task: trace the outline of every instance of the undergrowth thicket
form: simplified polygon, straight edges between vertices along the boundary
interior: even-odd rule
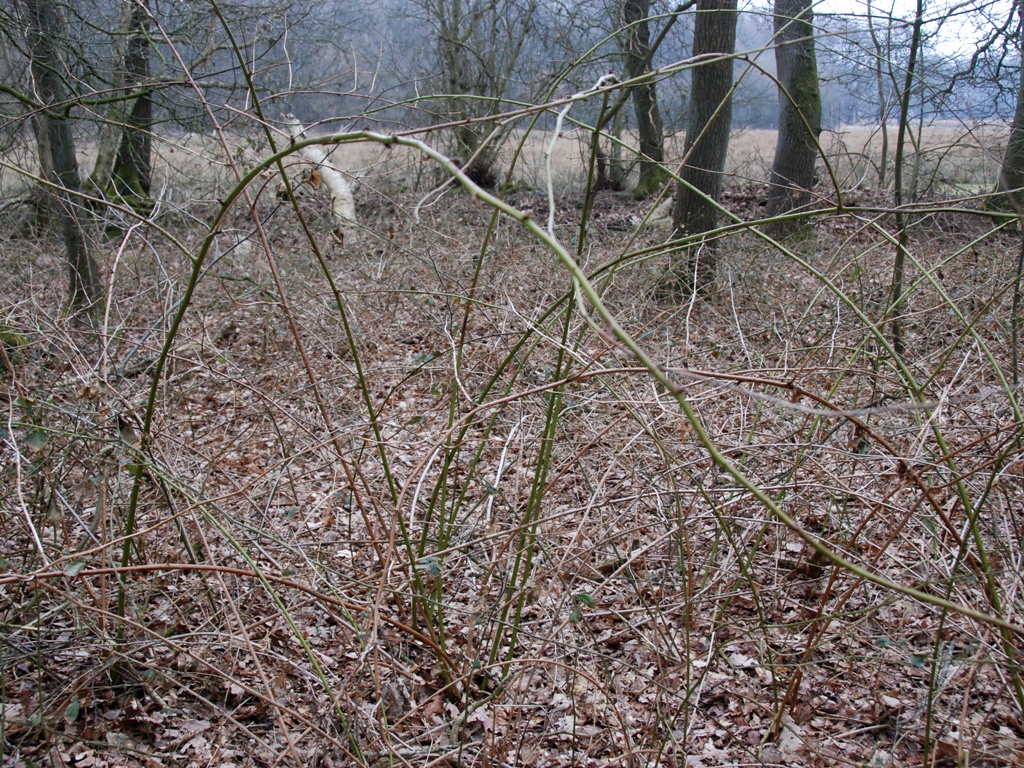
[[[359,193],[360,228],[335,231],[324,190],[307,183],[305,197],[271,201],[278,165],[270,153],[242,170],[222,201],[179,208],[159,199],[149,219],[112,221],[99,243],[110,278],[107,298],[90,320],[62,316],[60,248],[48,237],[3,240],[3,482],[0,494],[0,743],[5,765],[671,765],[1006,765],[1024,760],[1021,664],[1022,451],[1014,320],[1020,235],[1011,218],[979,213],[978,200],[935,200],[914,206],[902,313],[905,354],[889,343],[893,224],[885,192],[860,192],[854,208],[823,186],[811,238],[780,244],[761,235],[758,189],[733,189],[727,223],[712,236],[720,258],[717,294],[679,303],[656,288],[682,242],[635,229],[646,207],[611,193],[526,191],[490,196],[426,140],[353,133],[309,141],[402,143],[453,184],[404,192],[370,176]],[[283,163],[297,163],[299,145],[280,149]]]

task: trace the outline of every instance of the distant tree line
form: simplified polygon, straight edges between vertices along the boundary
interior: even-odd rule
[[[638,197],[660,192],[672,173],[678,173],[674,218],[677,234],[692,238],[717,227],[724,158],[732,128],[778,128],[780,133],[769,186],[770,213],[783,214],[807,204],[822,129],[852,122],[878,125],[888,152],[890,122],[1016,120],[999,185],[1011,201],[1024,172],[1024,107],[1021,103],[1021,8],[985,0],[919,10],[912,18],[894,18],[869,4],[860,15],[814,15],[810,0],[777,0],[759,10],[739,11],[735,0],[594,0],[578,4],[548,0],[387,0],[369,5],[330,0],[316,2],[124,0],[15,0],[0,10],[0,139],[6,152],[31,135],[39,166],[38,216],[59,217],[66,237],[72,305],[86,308],[97,300],[100,280],[88,249],[90,217],[97,203],[118,204],[145,216],[151,205],[151,137],[159,132],[208,130],[214,125],[250,133],[262,123],[270,144],[276,135],[266,127],[286,112],[326,128],[370,125],[383,131],[450,124],[448,150],[476,182],[491,189],[502,185],[497,158],[513,124],[498,115],[589,88],[610,71],[630,84],[613,99],[593,99],[573,109],[573,118],[620,139],[632,130],[639,134],[638,155],[624,158],[621,141],[598,142],[602,184],[622,187],[635,177]],[[692,288],[713,282],[713,241],[691,240],[681,251],[677,280]],[[981,42],[968,54],[948,53],[950,28],[969,23]],[[685,132],[685,161],[678,169],[665,165],[664,136]],[[79,168],[76,138],[94,136],[99,148],[91,167]],[[554,114],[537,115],[540,128],[552,126]],[[895,157],[902,147],[903,132],[893,139]],[[887,183],[883,161],[878,181]]]

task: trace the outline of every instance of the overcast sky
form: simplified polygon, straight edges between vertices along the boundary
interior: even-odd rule
[[[963,0],[926,0],[924,4],[924,17],[933,29],[941,22],[940,38],[932,44],[949,54],[971,55],[976,49],[978,41],[987,37],[998,27],[1005,23],[1011,7],[1011,0],[976,0],[970,3]],[[891,15],[895,18],[912,19],[916,11],[916,0],[871,0],[872,14],[877,18]],[[817,13],[849,14],[866,17],[869,8],[866,0],[819,0],[813,5]]]

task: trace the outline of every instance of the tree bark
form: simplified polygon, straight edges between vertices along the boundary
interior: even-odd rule
[[[1019,214],[1024,214],[1024,65],[1021,65],[1015,111],[1006,148],[1002,162],[996,190],[1000,195],[996,202],[1000,205]],[[1020,2],[1017,9],[1020,15],[1021,33],[1021,46],[1024,51],[1024,2]]]
[[[489,0],[485,2],[470,0],[422,0],[422,5],[432,23],[436,25],[439,62],[445,95],[440,98],[443,120],[462,123],[453,129],[453,153],[470,179],[485,189],[495,189],[499,180],[499,152],[501,143],[510,129],[492,119],[502,110],[502,101],[516,80],[523,50],[533,31],[539,4],[537,0]]]
[[[327,152],[315,143],[301,148],[302,155],[315,166],[332,197],[332,220],[339,229],[353,226],[357,224],[354,196],[350,185],[343,175],[333,164]],[[289,114],[284,118],[293,142],[304,138],[305,128],[293,115]]]
[[[878,184],[880,189],[884,189],[886,185],[889,148],[888,116],[889,110],[889,102],[887,97],[882,62],[886,60],[882,44],[878,36],[878,30],[875,25],[871,0],[867,4],[867,24],[874,51],[872,70],[874,75],[878,97],[879,121],[881,140],[881,155],[878,167]],[[887,36],[891,36],[891,31],[887,31]],[[891,49],[891,42],[886,48]]]
[[[44,114],[40,112],[35,114],[31,119],[31,125],[36,142],[40,178],[49,183],[55,185],[59,182],[53,168],[53,162],[49,136],[49,122]],[[57,200],[50,187],[45,185],[37,185],[32,195],[35,214],[31,225],[33,229],[44,227],[58,218],[59,211]]]
[[[890,316],[893,349],[900,357],[905,351],[902,329],[903,299],[903,286],[907,248],[909,241],[909,221],[903,209],[904,200],[903,167],[906,139],[910,114],[910,103],[921,44],[925,5],[925,0],[917,0],[908,60],[903,89],[900,95],[900,120],[897,131],[893,174],[895,206],[894,217],[897,230],[897,240],[889,302],[886,313]]]
[[[115,171],[115,177],[136,181],[147,198],[151,190],[152,168],[152,137],[153,115],[151,91],[145,90],[136,98],[123,133]],[[150,40],[148,26],[147,0],[132,0],[131,36],[128,41],[125,57],[126,78],[137,88],[150,79]]]
[[[31,58],[30,67],[35,93],[43,108],[36,116],[40,124],[36,135],[46,138],[39,142],[39,151],[49,157],[64,237],[65,255],[69,272],[69,304],[74,311],[88,310],[99,299],[100,285],[99,273],[83,228],[88,215],[82,206],[79,195],[81,185],[71,124],[68,118],[67,90],[63,77],[64,71],[57,48],[61,27],[61,19],[52,0],[23,0],[28,48]]]
[[[730,55],[734,52],[737,20],[737,0],[701,0],[698,6],[693,39],[693,57],[708,59],[693,69],[685,151],[686,160],[678,186],[673,214],[673,225],[678,236],[703,234],[715,228],[718,220],[720,194],[730,131],[732,107],[733,63]],[[681,293],[688,293],[693,287],[704,294],[714,289],[716,265],[713,242],[702,242],[685,249],[673,262],[672,275]]]
[[[633,194],[637,198],[644,198],[658,191],[670,176],[662,164],[664,159],[664,138],[663,125],[658,104],[656,82],[652,79],[647,79],[632,88],[631,93],[637,125],[640,153],[638,182]],[[650,72],[651,47],[649,21],[651,0],[623,0],[622,13],[624,23],[627,27],[625,37],[625,69],[628,79],[638,78]]]
[[[122,0],[123,8],[120,32],[123,40],[115,72],[115,88],[124,93],[124,98],[113,103],[100,129],[97,157],[87,185],[89,192],[114,201],[122,199],[137,208],[147,208],[151,182],[151,155],[152,101],[149,92],[139,90],[150,77],[150,47],[145,0]]]
[[[610,141],[607,152],[602,145],[600,132],[604,126],[599,126],[594,138],[596,143],[597,163],[596,179],[594,185],[596,190],[622,191],[626,188],[627,176],[627,170],[622,161],[621,145],[616,141]],[[620,141],[623,130],[622,110],[617,110],[612,118],[611,136]]]
[[[779,123],[777,143],[768,193],[767,212],[771,218],[806,206],[810,201],[814,178],[814,169],[818,153],[817,140],[821,130],[821,102],[814,44],[813,13],[810,0],[774,0],[775,51],[779,89]],[[777,236],[792,234],[805,228],[803,219],[783,219],[770,223],[766,230]]]

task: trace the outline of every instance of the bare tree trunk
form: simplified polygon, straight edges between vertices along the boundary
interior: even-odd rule
[[[69,271],[69,304],[75,310],[87,310],[99,299],[100,283],[98,271],[83,228],[88,214],[82,207],[79,197],[80,179],[73,135],[67,113],[67,91],[63,78],[64,71],[57,48],[62,24],[53,0],[23,0],[28,47],[31,58],[30,68],[36,97],[44,106],[37,116],[40,126],[36,134],[46,139],[39,142],[39,152],[48,154],[53,173],[65,244],[65,255]]]
[[[779,83],[779,129],[767,200],[767,215],[774,217],[805,206],[810,202],[818,153],[817,140],[821,130],[821,102],[814,44],[813,15],[810,0],[775,0],[774,15],[777,72]],[[780,236],[794,233],[804,228],[800,219],[780,219],[766,227],[771,234]]]
[[[659,191],[670,177],[662,164],[664,157],[664,131],[657,98],[656,82],[651,78],[633,87],[631,92],[637,124],[640,154],[638,182],[633,195],[639,199]],[[627,28],[625,38],[625,67],[627,78],[634,79],[650,72],[651,47],[649,21],[651,0],[623,0],[622,15]]]
[[[152,139],[153,113],[151,91],[145,90],[136,98],[122,140],[115,169],[115,176],[137,182],[144,195],[148,196],[151,190],[152,170]],[[150,79],[150,42],[148,26],[148,0],[133,0],[132,34],[129,39],[125,57],[125,70],[129,81],[136,87]]]
[[[996,191],[1002,194],[997,202],[1007,208],[1024,215],[1024,64],[1021,67],[1015,111],[1006,148],[1001,167]],[[1020,15],[1021,33],[1021,43],[1024,48],[1024,2],[1020,2],[1017,9]]]
[[[901,319],[903,312],[902,301],[907,247],[909,242],[908,219],[902,207],[904,202],[903,165],[911,97],[921,42],[924,11],[924,0],[917,0],[909,57],[904,85],[900,100],[900,120],[896,138],[894,175],[895,221],[898,232],[889,303],[887,310],[891,317],[892,345],[897,355],[902,355],[905,350]]]
[[[607,152],[601,144],[601,125],[598,130],[595,134],[597,170],[594,188],[600,190],[623,191],[626,187],[627,170],[624,166],[622,159],[621,145],[616,141],[611,141]],[[612,117],[611,136],[617,140],[621,140],[623,125],[622,111],[617,109]]]
[[[698,6],[693,39],[693,57],[708,59],[693,69],[685,151],[686,163],[682,170],[673,213],[673,225],[678,235],[691,235],[705,233],[715,228],[718,220],[718,209],[730,131],[732,107],[733,62],[730,56],[734,52],[737,20],[737,0],[701,0]],[[714,289],[716,267],[714,247],[709,241],[686,249],[673,263],[672,272],[679,290],[686,293],[694,286],[701,293]]]
[[[56,174],[54,170],[49,134],[49,122],[44,113],[38,113],[31,118],[31,124],[36,143],[40,178],[54,185],[58,184]],[[50,187],[43,185],[38,185],[32,194],[35,213],[34,218],[31,224],[31,228],[41,228],[47,226],[57,218],[59,211],[57,200]]]
[[[878,37],[878,31],[875,25],[871,2],[869,0],[867,7],[867,23],[875,54],[873,68],[878,94],[879,118],[881,137],[881,155],[878,168],[878,183],[880,188],[884,189],[886,185],[887,168],[889,149],[888,114],[889,103],[886,95],[885,82],[883,74],[882,63],[885,59],[882,44]]]
[[[445,94],[441,99],[441,112],[446,120],[457,122],[475,119],[474,123],[464,123],[454,127],[454,156],[461,162],[468,177],[483,188],[492,189],[498,185],[500,145],[510,130],[492,119],[502,108],[502,101],[516,79],[524,46],[534,30],[534,20],[539,4],[537,0],[494,0],[479,3],[471,0],[422,0],[422,5],[432,23],[436,25],[439,61]]]
[[[124,98],[113,103],[100,130],[97,157],[87,185],[89,192],[110,199],[123,199],[136,208],[147,208],[151,181],[151,150],[152,102],[148,92],[138,90],[150,76],[149,45],[145,0],[123,0],[121,30],[123,42],[115,72],[115,87],[124,93]]]

